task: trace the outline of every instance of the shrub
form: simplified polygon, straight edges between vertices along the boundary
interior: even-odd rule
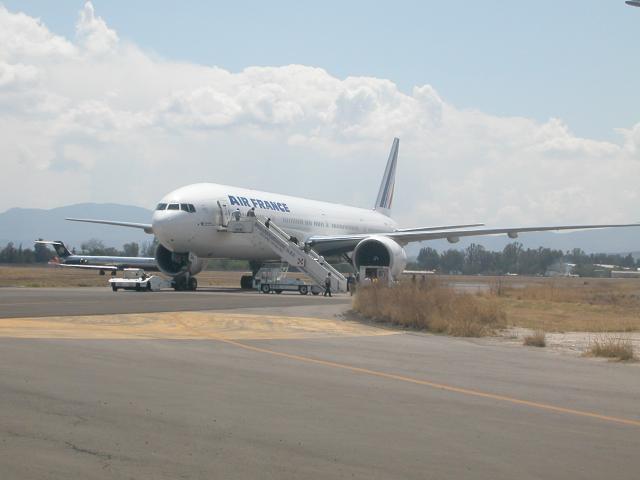
[[[366,317],[374,320],[387,322],[405,327],[449,334],[454,336],[477,337],[488,335],[505,324],[505,316],[493,295],[477,295],[456,292],[453,287],[443,286],[434,279],[424,285],[402,284],[391,287],[375,285],[359,288],[354,298],[353,309]]]
[[[542,330],[537,330],[529,335],[525,336],[522,343],[526,346],[545,347],[546,345],[546,333]]]
[[[633,345],[630,339],[603,334],[591,340],[589,349],[587,354],[598,357],[602,357],[624,361],[625,360],[631,360],[635,358]]]

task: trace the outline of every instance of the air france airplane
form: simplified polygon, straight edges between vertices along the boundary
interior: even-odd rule
[[[347,255],[357,270],[362,266],[388,266],[392,277],[400,276],[406,265],[407,257],[404,248],[408,243],[439,239],[455,243],[462,237],[503,234],[515,239],[522,232],[640,226],[640,224],[574,225],[509,228],[477,228],[484,224],[454,225],[434,227],[400,228],[391,217],[399,146],[399,139],[395,138],[393,143],[373,210],[212,183],[203,183],[188,185],[166,194],[157,205],[150,224],[104,220],[71,218],[67,220],[138,228],[156,236],[159,242],[154,256],[160,271],[173,278],[176,289],[195,289],[197,285],[194,276],[202,270],[207,258],[243,259],[251,261],[254,276],[262,261],[279,259],[267,242],[256,242],[254,237],[229,232],[226,227],[231,216],[237,210],[244,217],[251,210],[259,217],[268,218],[288,234],[303,241],[306,246],[323,255]],[[243,287],[250,283],[250,277],[243,279]]]

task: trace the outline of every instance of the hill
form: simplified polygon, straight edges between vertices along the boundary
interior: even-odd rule
[[[106,246],[121,248],[124,243],[133,241],[141,243],[151,241],[153,237],[138,229],[65,221],[66,217],[88,218],[150,223],[152,212],[144,208],[126,205],[112,204],[84,203],[49,209],[12,208],[0,214],[0,245],[4,246],[11,241],[17,246],[21,244],[25,247],[32,248],[35,239],[40,238],[51,240],[62,240],[71,247],[79,247],[82,242],[92,238],[96,238],[102,240]]]

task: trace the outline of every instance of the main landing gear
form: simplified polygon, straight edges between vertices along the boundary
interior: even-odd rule
[[[250,268],[252,272],[252,275],[243,275],[241,278],[240,285],[242,289],[248,289],[250,290],[254,288],[253,281],[255,276],[261,267],[263,262],[255,260],[251,260],[249,263]]]
[[[197,289],[198,283],[196,278],[192,276],[183,275],[175,278],[173,282],[173,286],[174,290],[179,291],[196,291]]]
[[[251,275],[243,275],[240,281],[240,285],[242,289],[252,289],[253,287],[253,276]]]

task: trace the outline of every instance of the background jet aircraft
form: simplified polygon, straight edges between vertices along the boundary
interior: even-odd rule
[[[155,258],[151,257],[136,257],[108,256],[80,255],[71,253],[62,241],[55,241],[37,240],[35,244],[51,245],[56,252],[57,256],[50,263],[58,266],[65,267],[82,268],[96,270],[103,274],[107,271],[111,271],[113,276],[117,271],[126,268],[140,268],[146,270],[158,271],[158,267]]]
[[[640,7],[640,1],[632,0],[627,0],[625,3],[628,5],[638,7]]]

